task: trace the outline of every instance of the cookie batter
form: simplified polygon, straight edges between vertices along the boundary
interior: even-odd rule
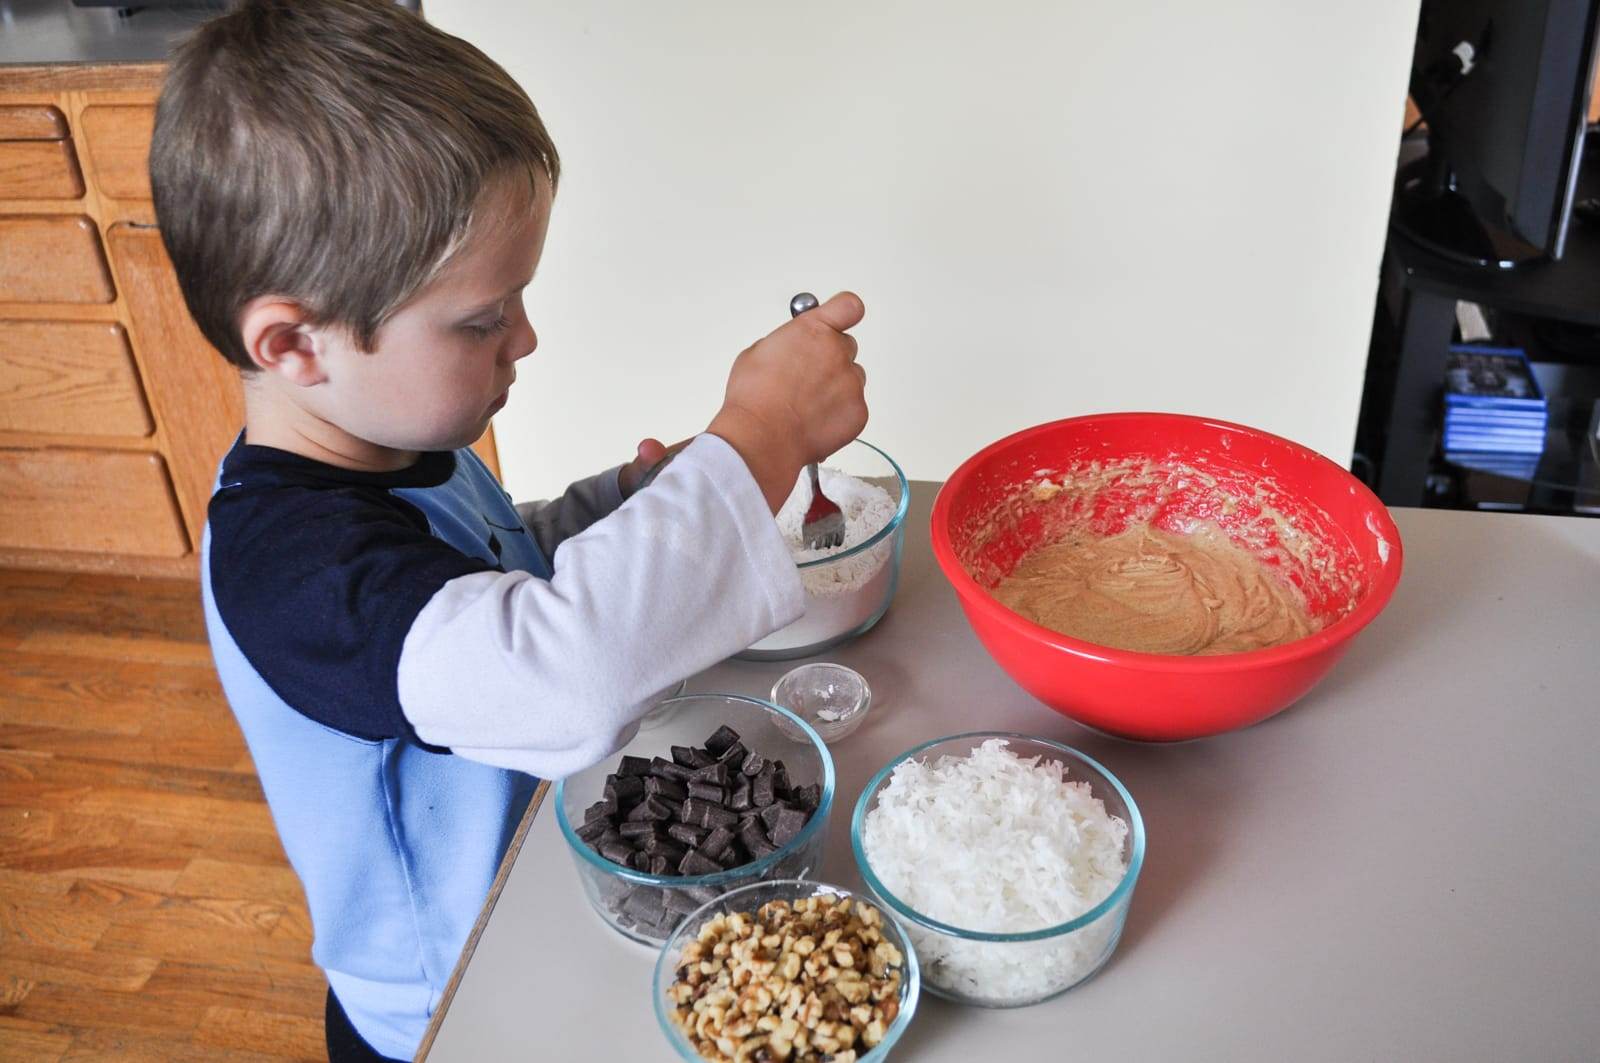
[[[1293,590],[1276,579],[1267,567],[1213,527],[1203,525],[1190,534],[1178,535],[1140,524],[1113,538],[1075,536],[1034,550],[993,590],[997,599],[1022,616],[1063,634],[1111,648],[1172,655],[1209,655],[1233,653],[1280,645],[1308,635],[1319,628]]]

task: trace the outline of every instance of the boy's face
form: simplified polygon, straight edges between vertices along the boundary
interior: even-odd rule
[[[391,316],[377,334],[373,351],[361,352],[343,331],[325,331],[318,352],[328,379],[316,397],[317,414],[362,442],[395,451],[445,450],[468,446],[484,432],[492,415],[503,406],[515,375],[515,362],[533,351],[538,341],[522,304],[522,294],[540,261],[547,232],[552,194],[548,180],[541,176],[533,195],[518,190],[507,176],[490,185],[467,240],[440,275]]]

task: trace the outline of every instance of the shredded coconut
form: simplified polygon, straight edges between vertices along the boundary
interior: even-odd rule
[[[1066,780],[1066,765],[1039,757],[1018,757],[1003,739],[988,739],[965,757],[944,756],[931,763],[909,760],[897,766],[864,820],[862,842],[870,867],[887,889],[923,916],[965,930],[993,933],[1023,933],[1057,926],[1084,914],[1111,894],[1128,871],[1124,850],[1129,824],[1108,812],[1086,782]],[[907,922],[906,928],[922,960],[924,979],[933,987],[979,1002],[1010,1004],[1041,999],[1081,981],[1105,959],[1120,927],[1123,912],[1116,910],[1075,932],[1026,943],[972,941],[939,934]]]

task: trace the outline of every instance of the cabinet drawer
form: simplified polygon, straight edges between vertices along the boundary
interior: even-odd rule
[[[180,557],[190,548],[161,457],[153,454],[83,450],[0,450],[0,495],[6,502],[0,509],[0,547],[134,555],[156,557]]]
[[[147,436],[153,428],[123,327],[115,323],[92,322],[0,321],[0,429],[11,431],[100,436]]]
[[[42,216],[0,215],[0,302],[107,303],[115,294],[95,224],[84,216]]]
[[[85,108],[79,121],[85,148],[97,187],[103,195],[121,199],[150,199],[152,195],[148,174],[148,156],[154,121],[154,108],[150,106],[124,105],[98,105]]]
[[[79,199],[84,193],[83,181],[69,141],[0,141],[0,200],[36,199]]]
[[[82,176],[70,141],[65,117],[59,109],[44,105],[0,105],[0,199],[79,198],[85,193]]]
[[[45,104],[0,105],[0,141],[27,140],[62,140],[69,136],[69,128],[65,116],[57,107]]]

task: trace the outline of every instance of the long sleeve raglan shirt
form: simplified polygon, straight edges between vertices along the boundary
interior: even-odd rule
[[[626,741],[638,717],[669,687],[798,618],[805,604],[796,569],[757,484],[731,446],[708,434],[687,447],[649,488],[623,503],[615,470],[576,484],[555,501],[515,506],[470,450],[424,454],[410,468],[392,473],[358,473],[241,441],[225,457],[210,506],[202,569],[208,630],[223,687],[248,742],[288,856],[304,884],[315,930],[313,954],[359,1033],[384,1055],[408,1057],[415,1051],[537,779],[562,776],[601,761]]]

